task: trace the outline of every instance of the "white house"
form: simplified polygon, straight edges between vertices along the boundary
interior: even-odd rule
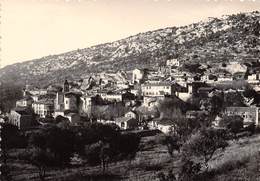
[[[91,113],[92,106],[94,105],[94,97],[90,96],[83,95],[85,96],[80,97],[81,103],[81,111],[84,113]]]
[[[48,94],[48,90],[46,89],[32,89],[34,90],[29,90],[29,93],[33,95],[44,95]]]
[[[137,127],[138,125],[138,123],[136,119],[129,117],[120,117],[115,119],[115,124],[119,126],[120,128],[124,130],[129,129],[133,129]]]
[[[219,82],[232,81],[233,81],[233,78],[231,74],[219,74],[217,77],[217,81]]]
[[[174,91],[174,88],[173,83],[169,82],[159,82],[157,83],[146,83],[141,85],[141,87],[142,95],[145,96],[158,97],[168,95],[172,95]]]
[[[126,113],[125,112],[125,117],[136,119],[137,119],[137,115],[134,111],[130,111]]]
[[[155,119],[153,120],[148,123],[148,127],[151,129],[157,129],[164,133],[164,134],[168,134],[174,130],[172,121],[165,119]]]
[[[26,109],[22,109],[18,108],[19,109],[15,108],[17,109],[11,110],[9,117],[9,120],[8,120],[10,124],[12,124],[16,126],[20,129],[24,129],[32,127],[36,125],[36,121],[33,118],[32,112]]]
[[[108,100],[106,101],[115,102],[113,101],[118,102],[122,102],[122,94],[112,93],[101,93],[100,95],[103,100]]]
[[[137,69],[137,68],[133,70],[132,73],[132,81],[133,85],[135,83],[141,83],[143,80],[145,75],[145,71],[140,69]]]
[[[16,101],[16,107],[31,107],[32,103],[33,103],[33,99],[29,96],[24,97],[23,99]]]
[[[43,118],[49,115],[50,117],[54,111],[54,105],[53,101],[47,100],[39,100],[41,101],[34,102],[32,105],[32,107],[34,111],[34,113],[38,115]]]
[[[247,82],[251,84],[255,84],[259,83],[259,74],[250,74],[252,75],[248,75],[247,81],[249,81]]]
[[[179,67],[180,66],[180,62],[176,59],[169,59],[171,60],[167,60],[166,65],[169,66],[174,66]]]

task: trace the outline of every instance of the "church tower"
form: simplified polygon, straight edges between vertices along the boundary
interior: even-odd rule
[[[69,92],[69,84],[67,80],[65,80],[63,87],[63,92],[65,93]]]

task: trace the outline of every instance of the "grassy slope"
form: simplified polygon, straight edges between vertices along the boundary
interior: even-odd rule
[[[260,172],[258,172],[260,165],[260,159],[257,154],[260,147],[260,135],[256,135],[249,138],[244,138],[237,141],[231,141],[229,147],[223,152],[218,152],[214,158],[210,163],[210,167],[211,173],[214,173],[212,177],[207,180],[220,181],[251,180],[259,180],[260,176]],[[119,180],[117,178],[124,180],[136,180],[145,181],[156,180],[157,173],[161,171],[166,173],[170,169],[177,170],[179,163],[179,156],[177,152],[173,158],[169,157],[165,146],[159,145],[154,142],[154,136],[142,138],[141,150],[137,154],[135,160],[131,161],[124,161],[110,164],[107,173],[114,176],[113,180]],[[99,175],[101,170],[99,166],[95,167],[88,167],[81,166],[81,167],[61,169],[51,170],[47,172],[47,180],[88,180],[88,175]],[[12,168],[12,178],[15,180],[37,180],[37,172],[36,168],[29,164],[15,160],[10,161]],[[99,179],[103,181],[107,179]]]

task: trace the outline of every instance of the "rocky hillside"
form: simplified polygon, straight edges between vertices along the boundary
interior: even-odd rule
[[[180,27],[170,27],[138,34],[127,38],[110,43],[102,44],[57,55],[46,56],[39,59],[29,61],[15,64],[0,69],[0,77],[2,82],[25,82],[26,80],[32,83],[37,83],[42,85],[63,80],[65,78],[72,79],[86,77],[89,73],[116,70],[130,70],[136,67],[154,67],[164,63],[166,59],[176,57],[184,64],[197,62],[202,63],[212,64],[235,60],[245,62],[259,59],[260,55],[260,12],[253,12],[249,13],[242,13],[235,15],[224,16],[221,18],[210,18],[206,21],[196,23]]]

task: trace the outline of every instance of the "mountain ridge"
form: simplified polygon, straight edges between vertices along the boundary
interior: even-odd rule
[[[10,65],[0,69],[1,82],[23,82],[27,81],[33,84],[47,84],[62,81],[66,78],[70,79],[83,78],[91,73],[114,70],[130,70],[136,67],[143,68],[156,67],[164,63],[167,59],[174,58],[178,58],[182,64],[189,63],[205,63],[224,62],[233,60],[240,61],[245,61],[245,59],[259,59],[260,55],[260,40],[259,36],[260,26],[260,13],[256,11],[248,13],[241,13],[234,15],[225,15],[220,18],[209,18],[207,20],[180,27],[168,27],[136,34],[119,40],[92,46],[59,54],[44,56],[44,57]]]

